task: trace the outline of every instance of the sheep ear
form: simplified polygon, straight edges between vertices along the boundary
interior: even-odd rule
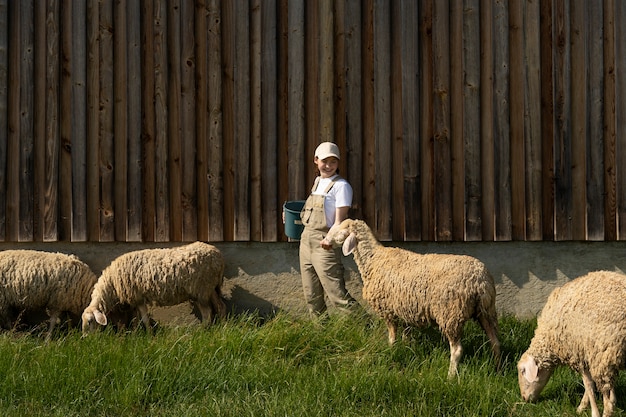
[[[107,318],[105,314],[98,310],[94,310],[94,317],[97,323],[103,326],[106,326],[108,322]]]
[[[535,360],[532,356],[528,356],[522,365],[524,370],[523,374],[525,379],[530,383],[535,383],[538,379],[538,367]]]
[[[355,233],[351,233],[345,240],[342,246],[342,251],[345,257],[349,255],[353,252],[356,247],[358,242],[357,241]]]

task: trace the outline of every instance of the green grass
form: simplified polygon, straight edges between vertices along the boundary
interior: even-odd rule
[[[528,345],[536,323],[504,318],[500,322],[504,362],[503,372],[495,372],[486,338],[475,324],[468,324],[464,341],[464,352],[458,380],[447,381],[449,353],[447,344],[435,330],[415,331],[391,348],[386,344],[386,327],[379,321],[334,316],[322,323],[281,314],[267,321],[251,316],[231,318],[207,329],[199,326],[161,328],[153,337],[141,331],[130,333],[101,332],[82,339],[78,331],[64,332],[47,344],[40,337],[14,333],[0,334],[0,416],[174,416],[178,417],[197,416],[357,416],[574,416],[583,391],[579,376],[566,368],[559,368],[536,404],[522,403],[517,385],[516,360]],[[617,416],[624,416],[626,379],[622,376],[619,382]]]

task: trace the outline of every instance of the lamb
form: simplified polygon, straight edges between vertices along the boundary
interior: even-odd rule
[[[11,328],[11,314],[12,310],[23,311],[38,311],[47,310],[49,318],[49,325],[46,339],[50,340],[54,328],[62,313],[68,312],[79,317],[84,308],[89,304],[90,295],[97,280],[96,276],[88,266],[74,255],[33,250],[5,250],[0,253],[0,312],[0,322],[4,328]]]
[[[124,254],[115,259],[102,273],[94,287],[89,305],[84,309],[82,316],[83,335],[96,328],[96,323],[104,326],[108,324],[107,314],[116,306],[122,304],[131,306],[139,311],[142,322],[147,330],[151,329],[148,305],[170,306],[189,301],[199,310],[202,322],[211,323],[215,312],[220,318],[225,316],[226,308],[221,295],[221,289],[225,264],[221,252],[214,246],[201,242],[195,242],[181,247],[138,250]]]
[[[435,323],[449,342],[451,352],[448,378],[458,375],[458,365],[462,353],[461,338],[465,322],[472,318],[478,321],[490,340],[497,367],[500,362],[500,344],[498,338],[498,325],[495,305],[496,293],[493,279],[483,263],[473,257],[460,255],[420,254],[399,248],[383,246],[374,236],[367,224],[360,220],[347,219],[332,228],[325,239],[332,244],[342,244],[344,255],[354,254],[354,259],[362,277],[363,285],[362,295],[376,313],[386,321],[389,344],[395,343],[398,322],[414,326],[425,326]]]
[[[618,372],[626,367],[626,275],[608,271],[596,271],[575,279],[556,289],[551,293],[538,318],[537,327],[529,347],[521,357],[518,363],[518,380],[522,398],[526,401],[536,401],[557,365],[567,365],[582,375],[585,392],[578,408],[579,414],[591,403],[592,417],[601,416],[595,401],[594,385],[603,396],[603,417],[612,416],[616,401],[614,385]]]

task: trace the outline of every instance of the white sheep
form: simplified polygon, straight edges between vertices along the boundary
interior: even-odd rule
[[[518,362],[518,380],[522,397],[526,401],[536,401],[557,365],[567,365],[582,375],[585,392],[578,408],[579,414],[591,403],[592,417],[601,416],[595,401],[594,385],[602,395],[604,407],[603,416],[607,417],[612,415],[616,403],[614,385],[618,372],[626,367],[626,275],[608,271],[596,271],[575,279],[556,289],[551,293],[538,318],[536,331],[529,347]]]
[[[189,301],[200,311],[202,321],[208,323],[212,321],[214,312],[221,317],[225,316],[226,308],[221,295],[221,286],[223,282],[224,260],[220,251],[214,246],[201,242],[197,242],[180,247],[138,250],[121,255],[105,268],[94,287],[90,302],[82,314],[82,326],[84,334],[98,324],[105,326],[108,322],[106,314],[120,304],[128,305],[139,310],[141,320],[147,329],[151,329],[148,305],[170,306]]]
[[[343,244],[343,255],[354,254],[354,259],[362,278],[363,284],[362,297],[387,323],[389,344],[393,344],[396,339],[397,326],[399,322],[414,326],[424,326],[435,323],[448,341],[451,349],[448,378],[458,375],[457,367],[462,353],[461,338],[465,322],[472,318],[476,319],[489,337],[497,367],[500,360],[500,346],[498,338],[498,325],[495,305],[496,293],[493,279],[483,263],[471,256],[435,254],[420,254],[399,248],[383,246],[374,236],[367,224],[360,220],[347,219],[330,230],[326,239],[333,244]]]
[[[3,328],[11,328],[11,311],[47,311],[49,318],[49,327],[46,339],[50,339],[52,332],[62,313],[68,312],[79,317],[85,307],[89,302],[91,293],[97,280],[96,276],[86,264],[73,255],[32,250],[6,250],[0,252],[0,318]]]

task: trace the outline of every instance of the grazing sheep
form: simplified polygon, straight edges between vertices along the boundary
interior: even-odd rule
[[[495,306],[496,293],[493,279],[483,263],[471,256],[432,254],[418,254],[404,249],[382,246],[364,221],[348,219],[330,230],[326,239],[332,243],[343,244],[343,255],[353,254],[363,281],[363,298],[386,321],[390,345],[395,342],[397,326],[400,321],[413,326],[436,324],[449,342],[451,353],[448,378],[458,375],[457,367],[462,353],[461,338],[465,322],[471,318],[476,319],[489,337],[498,367],[500,354],[497,317]]]
[[[221,297],[221,286],[223,282],[224,260],[220,251],[214,246],[201,242],[196,242],[185,246],[165,249],[147,249],[127,253],[116,258],[102,273],[93,290],[91,301],[82,314],[82,327],[84,333],[95,327],[95,323],[105,326],[108,321],[106,315],[117,305],[124,304],[138,309],[143,323],[147,329],[151,329],[148,305],[170,306],[189,301],[200,311],[201,321],[211,323],[214,313],[221,317],[225,316],[226,307]]]
[[[594,385],[602,395],[604,407],[603,417],[612,416],[616,401],[614,385],[618,372],[626,367],[626,276],[620,273],[605,271],[596,271],[571,281],[551,293],[538,318],[537,328],[529,347],[518,362],[518,380],[522,397],[526,401],[535,401],[558,365],[567,365],[582,375],[585,391],[577,412],[582,412],[590,403],[593,417],[601,416],[595,401]]]
[[[0,323],[3,327],[8,329],[12,326],[11,311],[47,311],[49,318],[49,327],[47,335],[47,340],[51,337],[54,327],[63,312],[68,312],[79,317],[84,308],[89,304],[90,296],[97,278],[88,266],[73,255],[32,250],[6,250],[0,252]]]

